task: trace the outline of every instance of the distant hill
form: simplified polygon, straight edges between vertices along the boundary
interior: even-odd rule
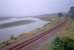
[[[38,18],[42,20],[49,21],[51,19],[49,18],[56,17],[58,15],[56,14],[45,14],[45,15],[33,16],[34,17]]]
[[[0,17],[0,21],[6,20],[11,18],[13,17]]]
[[[50,20],[51,17],[56,17],[57,16],[57,12],[56,14],[47,14],[34,16],[25,16],[13,17],[0,17],[0,22],[2,20],[6,20],[12,18],[23,18],[26,17],[24,18],[28,17],[32,17],[39,18],[39,19],[47,21]]]

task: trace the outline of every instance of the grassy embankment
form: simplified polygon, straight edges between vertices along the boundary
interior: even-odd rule
[[[61,32],[59,32],[56,34],[55,38],[58,37],[62,38],[64,40],[65,38],[70,38],[74,40],[74,20],[72,20],[71,24]],[[53,39],[52,41],[49,39],[49,41],[42,47],[43,48],[43,50],[54,50],[52,48],[53,45],[52,45],[52,41],[54,41],[54,38]],[[53,36],[54,37],[54,36]],[[51,41],[51,42],[50,42]]]

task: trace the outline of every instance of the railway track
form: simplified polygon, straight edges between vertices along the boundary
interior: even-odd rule
[[[60,27],[67,23],[67,20],[64,21],[53,28],[47,31],[36,36],[32,38],[25,41],[23,39],[23,42],[17,44],[11,47],[4,49],[7,50],[19,50],[24,47],[25,47],[30,44],[38,40],[51,32]]]

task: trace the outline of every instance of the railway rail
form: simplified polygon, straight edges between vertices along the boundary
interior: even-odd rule
[[[64,21],[53,28],[49,30],[47,30],[47,31],[40,34],[32,38],[25,41],[23,39],[23,42],[17,44],[11,47],[4,49],[7,50],[19,50],[24,47],[25,47],[30,44],[38,40],[51,32],[60,27],[67,23],[68,20],[66,20]]]

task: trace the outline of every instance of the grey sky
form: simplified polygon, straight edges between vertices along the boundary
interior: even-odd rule
[[[36,15],[45,14],[52,13],[63,12],[67,12],[69,10],[70,6],[74,6],[74,0],[0,0],[1,4],[0,2],[0,16],[29,16]]]

